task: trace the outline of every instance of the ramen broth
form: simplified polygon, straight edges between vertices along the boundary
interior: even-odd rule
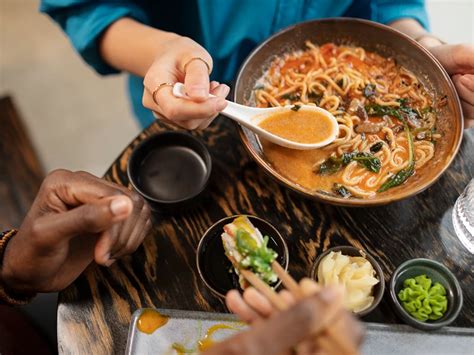
[[[296,110],[291,109],[275,113],[266,118],[261,123],[260,121],[259,126],[267,131],[285,139],[298,143],[311,144],[322,142],[331,136],[333,129],[331,120],[324,114],[316,111],[308,110]]]
[[[322,148],[308,151],[293,150],[261,140],[263,152],[276,171],[289,180],[311,191],[321,191],[341,197],[370,198],[403,184],[420,171],[435,155],[435,143],[441,136],[436,130],[438,108],[446,104],[442,98],[436,101],[414,74],[396,63],[393,58],[386,58],[360,47],[340,46],[330,43],[318,46],[308,41],[306,50],[294,52],[275,59],[254,90],[257,107],[276,107],[290,105],[315,105],[329,111],[338,120],[339,132],[334,142]],[[327,122],[309,119],[291,120],[291,113],[286,117],[262,122],[261,127],[290,140],[308,143],[319,133],[318,139],[328,138],[329,121],[326,128],[316,127]]]

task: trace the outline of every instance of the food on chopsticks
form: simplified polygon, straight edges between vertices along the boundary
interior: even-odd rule
[[[375,271],[372,265],[366,258],[359,256],[351,256],[345,255],[340,252],[331,252],[323,258],[319,264],[317,272],[318,281],[322,286],[333,285],[342,285],[344,288],[344,304],[345,308],[356,313],[360,312],[371,306],[374,300],[373,293],[373,286],[380,282],[375,275]]]
[[[385,58],[361,47],[341,46],[330,43],[318,46],[308,41],[306,50],[298,51],[274,59],[269,68],[254,89],[256,105],[260,107],[268,107],[288,105],[317,105],[331,112],[339,122],[339,136],[333,143],[323,148],[309,151],[296,151],[262,140],[263,152],[276,170],[289,179],[309,190],[320,191],[344,198],[372,198],[406,182],[413,174],[422,173],[421,169],[435,156],[435,142],[441,136],[436,131],[438,108],[446,104],[445,97],[437,101],[412,72],[397,64],[393,58]],[[291,133],[294,126],[290,121],[285,128]]]
[[[404,288],[400,290],[397,296],[404,309],[413,317],[423,322],[441,319],[447,310],[448,304],[445,288],[438,282],[433,283],[431,279],[423,274],[418,276],[404,280],[403,285]]]
[[[248,281],[241,275],[240,270],[249,270],[256,274],[259,278],[269,285],[274,284],[277,280],[277,276],[272,269],[272,263],[277,259],[277,253],[267,246],[269,240],[268,236],[263,237],[259,230],[253,226],[249,219],[245,216],[239,216],[233,220],[233,222],[224,226],[224,232],[221,236],[226,256],[231,262],[235,272],[239,277],[239,283],[242,289],[248,288]]]

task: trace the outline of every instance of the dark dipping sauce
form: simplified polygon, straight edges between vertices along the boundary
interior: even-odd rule
[[[138,184],[140,189],[146,194],[155,199],[163,201],[178,201],[195,196],[200,192],[207,180],[208,172],[208,168],[201,156],[192,149],[188,147],[177,145],[171,145],[158,147],[154,150],[150,151],[139,166],[138,175]]]
[[[240,289],[238,278],[231,263],[225,254],[221,236],[225,224],[231,223],[235,216],[220,223],[215,224],[207,233],[201,243],[200,249],[198,249],[199,254],[199,267],[203,277],[210,288],[217,292],[220,296],[225,297],[226,293],[232,289]],[[273,227],[260,219],[248,216],[253,225],[261,232],[263,236],[268,235],[269,238],[268,247],[276,251],[278,254],[276,261],[285,268],[286,260],[285,246],[278,236],[275,236],[276,233]]]

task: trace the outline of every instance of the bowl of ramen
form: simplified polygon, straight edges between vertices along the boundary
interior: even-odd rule
[[[299,151],[277,146],[260,138],[248,129],[239,126],[241,140],[252,158],[269,174],[285,186],[310,198],[338,205],[355,206],[382,205],[415,195],[433,184],[449,166],[458,150],[462,139],[463,119],[459,99],[449,76],[435,58],[417,42],[390,27],[360,19],[336,18],[305,22],[286,29],[274,35],[254,50],[241,67],[236,83],[234,95],[235,102],[258,107],[271,107],[289,105],[315,105],[332,113],[340,124],[337,139],[326,147],[307,151]],[[286,129],[294,132],[290,122]]]

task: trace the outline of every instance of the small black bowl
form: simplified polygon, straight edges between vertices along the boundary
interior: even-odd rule
[[[350,246],[337,246],[329,249],[322,253],[316,260],[311,271],[311,278],[317,281],[318,268],[321,260],[331,252],[340,252],[344,255],[351,256],[360,256],[365,258],[370,262],[374,269],[379,282],[374,286],[373,291],[374,300],[371,306],[361,311],[362,312],[353,313],[361,317],[366,315],[373,311],[377,307],[381,301],[384,293],[385,287],[385,281],[383,272],[379,264],[371,255],[364,251],[354,247]]]
[[[231,263],[226,256],[222,242],[221,235],[225,225],[232,222],[238,215],[223,218],[214,224],[205,232],[200,241],[197,250],[196,257],[196,261],[199,274],[205,285],[217,296],[224,298],[227,292],[233,289],[240,289],[238,278],[234,271]],[[277,262],[287,271],[289,260],[289,254],[287,245],[284,239],[275,227],[266,221],[256,216],[246,215],[254,226],[261,232],[263,236],[268,235],[269,239],[268,246],[278,253]],[[279,281],[272,287],[276,288],[280,285],[281,281]]]
[[[198,139],[187,133],[171,131],[154,135],[141,142],[133,151],[128,162],[127,172],[129,180],[136,191],[143,196],[153,210],[158,211],[174,210],[190,205],[206,187],[211,173],[212,163],[211,157],[205,145]]]
[[[416,328],[424,330],[436,330],[453,322],[457,317],[461,310],[463,302],[462,290],[457,279],[451,271],[439,262],[429,259],[419,258],[405,261],[394,272],[390,281],[390,294],[394,308],[398,315],[408,324]],[[443,317],[437,320],[424,322],[418,320],[410,315],[403,307],[398,299],[397,295],[403,287],[403,282],[407,279],[421,275],[425,273],[433,282],[439,282],[446,290],[446,295],[448,302],[447,310]]]

